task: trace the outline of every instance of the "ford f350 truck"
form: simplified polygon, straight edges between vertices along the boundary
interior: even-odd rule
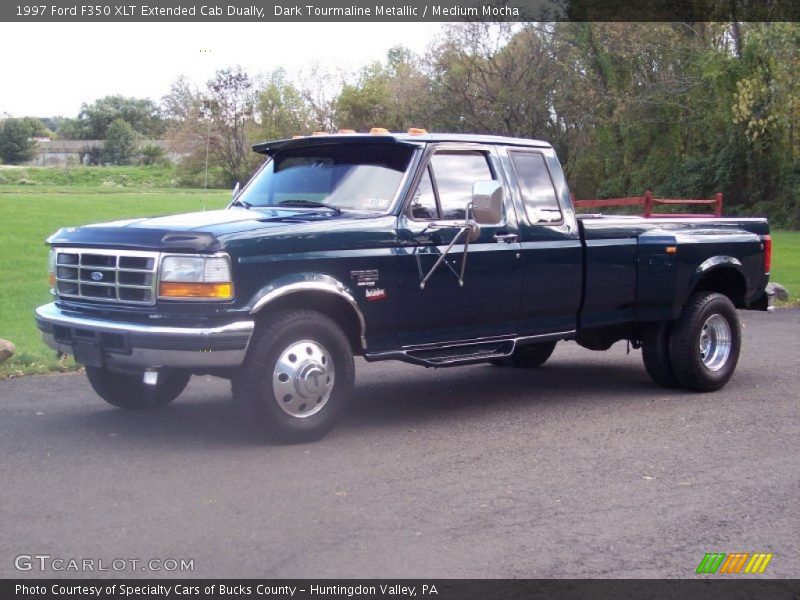
[[[545,363],[559,340],[573,340],[586,348],[603,351],[621,339],[642,348],[646,371],[660,385],[702,391],[719,390],[733,375],[742,342],[737,309],[768,310],[772,303],[766,291],[772,244],[766,220],[739,218],[641,218],[575,214],[567,183],[553,148],[546,142],[493,136],[432,134],[420,130],[397,135],[380,131],[375,134],[329,134],[263,143],[253,148],[268,158],[227,209],[65,228],[52,235],[49,265],[54,302],[37,308],[35,318],[47,344],[83,364],[92,387],[105,401],[128,410],[163,406],[179,396],[193,373],[231,378],[234,397],[242,401],[269,434],[291,441],[315,440],[329,431],[344,411],[354,383],[354,354],[371,361],[395,359],[430,368],[489,362],[502,366],[536,367]]]

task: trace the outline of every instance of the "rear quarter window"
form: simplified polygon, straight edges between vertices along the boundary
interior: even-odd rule
[[[539,152],[521,151],[509,151],[510,158],[519,188],[519,192],[524,205],[529,222],[533,224],[541,224],[559,222],[563,218],[553,183],[543,155]]]

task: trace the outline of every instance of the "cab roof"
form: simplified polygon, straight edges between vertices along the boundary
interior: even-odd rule
[[[383,144],[395,144],[409,146],[419,146],[430,143],[438,143],[447,142],[468,144],[501,145],[524,147],[547,148],[552,147],[549,143],[537,140],[502,136],[470,134],[440,133],[409,134],[405,133],[370,134],[347,133],[345,134],[333,133],[329,134],[305,136],[288,139],[258,143],[253,145],[253,150],[259,153],[269,155],[282,149],[295,147],[299,148],[312,146],[356,143]]]

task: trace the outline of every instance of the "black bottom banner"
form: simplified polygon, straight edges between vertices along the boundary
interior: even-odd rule
[[[2,599],[100,600],[189,598],[208,599],[334,600],[355,598],[364,599],[398,600],[412,598],[446,600],[496,599],[500,600],[533,599],[575,600],[636,598],[641,599],[708,600],[769,599],[800,600],[800,580],[735,580],[731,579],[665,580],[457,580],[453,579],[385,580],[265,580],[254,579],[236,580],[189,579],[185,580],[123,580],[91,579],[37,580],[0,580],[0,595]]]

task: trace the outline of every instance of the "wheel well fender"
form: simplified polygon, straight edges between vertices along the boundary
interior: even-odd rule
[[[742,271],[742,263],[734,257],[726,256],[717,256],[705,260],[695,271],[689,285],[689,296],[701,291],[716,292],[727,296],[737,308],[744,308],[747,291],[747,285],[745,277]]]
[[[278,310],[304,308],[318,311],[328,316],[341,326],[348,338],[355,353],[360,354],[366,349],[366,325],[364,316],[350,289],[340,281],[330,275],[315,273],[303,273],[277,279],[257,292],[250,303],[250,313],[255,316],[258,324],[260,316]]]

